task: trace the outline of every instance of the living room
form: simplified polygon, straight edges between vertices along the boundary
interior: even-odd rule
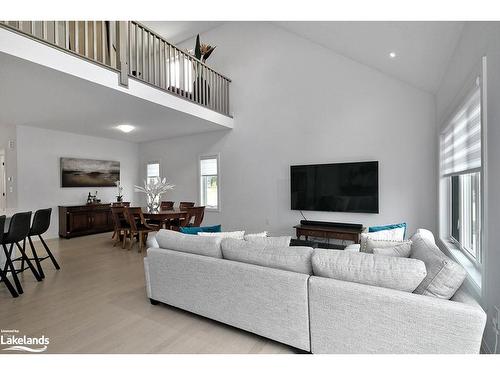
[[[323,21],[330,15],[279,17],[269,22],[256,15],[245,20],[241,14],[193,19],[184,11],[178,20],[165,21],[153,14],[140,16],[77,15],[30,17],[19,10],[0,23],[0,79],[5,89],[0,92],[0,148],[4,159],[2,212],[7,222],[1,251],[0,328],[10,334],[51,338],[43,352],[82,354],[196,353],[461,354],[497,354],[500,306],[496,225],[499,221],[496,194],[500,178],[494,166],[498,156],[497,110],[500,23],[436,17],[389,16],[382,12],[379,19]],[[403,256],[388,257],[364,248],[371,234],[373,240],[398,241],[394,246],[414,246]],[[439,273],[415,247],[421,242],[439,252],[436,259],[450,275],[431,291],[420,283],[437,283]],[[32,211],[31,232],[12,241],[13,216]],[[335,274],[342,264],[382,267],[384,275],[370,276],[374,268],[355,274]],[[50,220],[39,240],[35,227],[36,211],[51,208]],[[216,226],[221,234],[180,234],[184,229]],[[181,204],[186,201],[204,209],[199,218]],[[279,307],[272,303],[278,292],[290,300]],[[158,184],[162,194],[154,197],[142,191]],[[105,174],[108,181],[89,184],[81,175],[96,179]],[[83,229],[71,218],[85,214]],[[338,192],[327,199],[319,197],[325,190]],[[101,209],[107,210],[104,225],[100,221]],[[252,290],[233,290],[241,283]],[[155,206],[173,201],[167,210]],[[17,255],[21,264],[9,266]],[[263,240],[249,237],[265,233]]]

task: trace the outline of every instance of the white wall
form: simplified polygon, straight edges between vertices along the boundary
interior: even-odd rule
[[[69,133],[22,126],[17,126],[18,172],[18,206],[20,210],[34,210],[40,208],[53,207],[53,212],[51,224],[47,237],[58,237],[58,218],[57,205],[74,205],[85,204],[88,193],[98,191],[98,197],[104,202],[115,201],[117,191],[115,187],[103,188],[61,188],[59,157],[71,157],[107,160],[115,160],[120,162],[120,178],[124,187],[124,200],[135,202],[133,185],[137,183],[138,165],[138,145],[133,143],[80,135]]]
[[[500,306],[500,253],[497,248],[500,241],[500,233],[498,229],[500,222],[500,201],[497,196],[500,189],[500,170],[498,166],[500,159],[500,108],[497,104],[500,100],[500,51],[499,46],[500,22],[468,22],[463,31],[462,37],[449,66],[437,95],[437,110],[438,118],[442,118],[449,109],[461,87],[477,64],[479,64],[482,56],[487,56],[487,167],[486,171],[488,198],[485,204],[487,208],[486,227],[486,245],[484,249],[485,253],[482,298],[483,307],[487,310],[489,317],[486,329],[485,340],[488,350],[493,350],[494,342],[494,336],[491,319],[493,315],[493,305]]]
[[[222,212],[206,214],[206,223],[221,223],[226,230],[243,228],[249,231],[269,230],[274,234],[293,233],[292,228],[300,219],[299,212],[290,210],[289,166],[293,164],[373,160],[380,161],[380,214],[360,214],[305,212],[307,219],[355,222],[371,225],[407,221],[411,232],[418,227],[435,228],[436,183],[435,120],[435,105],[433,96],[298,37],[270,23],[232,22],[201,35],[202,41],[218,46],[208,63],[231,78],[231,104],[234,111],[234,129],[141,144],[140,151],[142,164],[151,160],[161,160],[164,174],[177,187],[168,198],[174,200],[198,200],[197,179],[197,159],[200,154],[220,153],[221,161]]]
[[[17,205],[17,155],[16,150],[17,146],[16,139],[16,127],[13,125],[4,125],[0,124],[0,149],[4,149],[5,153],[6,175],[6,208],[15,208]],[[14,141],[14,148],[9,147],[9,141]]]

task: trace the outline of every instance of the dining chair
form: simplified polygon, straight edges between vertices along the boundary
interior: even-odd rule
[[[195,203],[193,202],[180,202],[179,204],[179,208],[180,210],[184,210],[188,208],[190,208],[195,206]]]
[[[18,297],[19,295],[14,287],[8,278],[6,272],[5,274],[3,270],[0,266],[0,283],[2,282],[5,284],[11,295],[14,298]],[[4,234],[4,229],[5,225],[6,217],[7,216],[3,215],[1,216],[0,217],[0,243],[2,242]]]
[[[185,217],[184,218],[180,218],[172,219],[170,222],[170,229],[178,231]],[[185,202],[179,202],[179,210],[184,211],[195,206],[195,202],[189,202],[183,201]]]
[[[116,207],[111,207],[111,210],[114,228],[113,238],[117,237],[116,238],[113,244],[113,248],[118,244],[116,243],[122,242],[122,248],[125,248],[126,239],[128,234],[130,230],[130,226],[128,223],[125,212],[126,206],[118,206]]]
[[[142,252],[145,243],[149,232],[158,231],[160,227],[158,226],[147,223],[144,217],[141,207],[125,207],[125,216],[130,227],[129,234],[130,243],[129,246],[129,251],[132,247],[134,237],[138,237],[139,245],[139,252]]]
[[[172,201],[162,201],[160,204],[160,210],[172,210],[174,207],[174,202]]]
[[[111,205],[111,207],[128,207],[130,206],[130,202],[112,202]],[[112,239],[114,239],[116,234],[116,231],[114,231],[112,237]]]
[[[205,209],[205,206],[200,206],[198,207],[194,207],[188,208],[186,209],[187,213],[185,218],[181,221],[181,226],[184,227],[191,226],[195,227],[199,227],[203,221]]]
[[[42,279],[26,254],[25,250],[26,246],[26,239],[30,231],[31,218],[32,212],[23,212],[14,214],[10,220],[9,229],[2,237],[1,242],[5,255],[6,261],[3,271],[6,277],[8,272],[11,272],[14,283],[19,294],[23,294],[23,290],[17,274],[20,273],[29,268],[35,277],[37,281],[42,281]],[[12,259],[14,247],[15,244],[21,255],[22,256]],[[21,269],[15,269],[13,262],[15,261],[21,261]],[[18,245],[22,240],[23,246]],[[25,261],[28,267],[24,267]],[[6,245],[10,245],[8,250]]]
[[[30,260],[34,260],[41,278],[46,278],[41,265],[41,262],[47,259],[51,259],[52,263],[57,270],[61,269],[60,268],[59,264],[41,235],[47,232],[50,226],[50,223],[52,208],[45,209],[41,209],[36,211],[34,215],[32,224],[30,230],[28,234],[28,241],[32,250],[33,258],[29,258]],[[35,247],[31,238],[33,236],[37,236],[41,242],[46,252],[46,256],[39,257],[35,249]]]

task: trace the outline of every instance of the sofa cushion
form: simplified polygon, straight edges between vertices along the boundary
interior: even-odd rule
[[[426,269],[424,263],[416,259],[382,256],[372,254],[351,252],[347,252],[340,250],[321,250],[315,249],[312,258],[313,275],[345,281],[399,290],[409,292],[413,292],[426,276]]]
[[[210,233],[221,232],[221,225],[213,225],[215,226],[195,227],[180,227],[179,230],[181,233],[195,235],[199,233],[200,232],[208,232]]]
[[[157,241],[156,236],[158,232],[150,232],[148,235],[146,242],[146,248],[158,248],[160,247]]]
[[[240,240],[229,238],[224,238],[221,245],[223,257],[225,259],[267,267],[307,274],[312,274],[311,257],[314,249],[307,247],[289,247],[291,246],[280,247],[268,246],[264,243],[254,243],[250,241]]]
[[[272,247],[286,247],[290,245],[291,237],[292,236],[270,237],[266,237],[250,236],[245,239],[249,242],[250,242],[258,244],[263,245],[269,248]]]
[[[266,231],[262,231],[264,232],[256,233],[252,233],[246,234],[244,235],[244,239],[247,240],[250,238],[257,237],[266,237],[268,236],[268,232]]]
[[[230,232],[198,232],[197,234],[200,236],[211,237],[230,238],[234,238],[243,240],[244,239],[245,231],[234,231]]]
[[[378,226],[373,226],[369,227],[368,232],[372,233],[390,230],[399,229],[399,233],[400,232],[402,228],[403,230],[403,239],[406,233],[407,225],[406,223],[401,223],[397,224],[393,224]],[[395,231],[395,233],[398,233],[398,231]]]
[[[427,276],[416,289],[414,293],[445,299],[450,299],[461,286],[466,276],[466,271],[461,265],[455,262],[445,255],[437,246],[431,238],[422,233],[418,233],[411,237],[412,243],[411,258],[420,260],[424,262],[427,270]]]
[[[204,237],[191,235],[169,230],[161,229],[156,235],[156,240],[160,248],[195,254],[218,258],[222,258],[221,245],[222,238],[218,237]]]
[[[408,258],[410,256],[411,252],[411,247],[412,241],[410,240],[411,241],[406,241],[399,245],[394,246],[390,247],[376,248],[373,249],[373,254],[378,255],[391,256]]]

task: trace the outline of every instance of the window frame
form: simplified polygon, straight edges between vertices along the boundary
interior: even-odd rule
[[[212,154],[207,154],[199,155],[198,160],[198,164],[197,171],[198,175],[197,179],[198,183],[198,196],[200,205],[205,205],[205,210],[212,212],[221,212],[221,172],[220,157],[220,153],[216,153]],[[206,206],[205,202],[203,202],[202,180],[201,169],[201,164],[202,160],[208,160],[211,159],[217,159],[217,208],[210,207]]]
[[[476,168],[467,172],[447,176],[444,178],[450,179],[450,191],[448,192],[449,204],[448,225],[449,223],[448,234],[448,241],[452,243],[457,249],[461,251],[466,258],[479,270],[482,270],[483,258],[483,240],[482,235],[483,219],[483,215],[482,211],[484,206],[482,192],[482,168]],[[479,250],[476,257],[473,256],[470,249],[458,239],[454,238],[453,233],[453,223],[451,219],[453,218],[452,212],[453,206],[452,202],[453,196],[451,189],[452,189],[452,178],[456,176],[460,178],[460,176],[465,175],[473,174],[476,173],[480,173],[480,183],[479,190],[480,199],[479,212],[480,218],[478,236],[479,234]],[[463,209],[463,200],[459,199],[459,219]],[[462,188],[459,184],[459,195],[461,195]]]

